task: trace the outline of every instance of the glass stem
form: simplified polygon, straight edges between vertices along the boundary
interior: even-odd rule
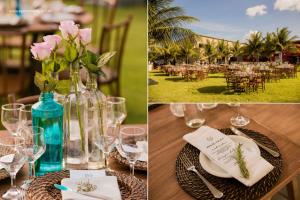
[[[130,167],[131,175],[134,176],[134,165],[135,163],[130,162]]]
[[[109,153],[104,153],[105,157],[105,167],[107,171],[109,168],[108,154]]]
[[[12,188],[16,188],[16,180],[15,182],[16,178],[16,175],[14,174],[10,174],[11,180],[11,186]]]
[[[29,179],[31,179],[35,178],[35,171],[34,162],[29,162]]]

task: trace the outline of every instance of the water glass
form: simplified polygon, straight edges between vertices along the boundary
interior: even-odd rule
[[[17,103],[11,103],[13,104],[8,104],[2,105],[1,110],[1,121],[3,125],[12,135],[17,136],[20,124],[20,114],[21,108],[25,105]]]
[[[250,123],[250,119],[242,115],[241,116],[240,110],[240,106],[242,106],[238,103],[228,103],[229,106],[232,107],[236,108],[237,112],[236,110],[236,116],[235,114],[232,118],[231,116],[230,122],[233,126],[240,127],[242,127],[248,125]]]
[[[27,104],[23,106],[20,110],[20,125],[21,127],[25,127],[32,126],[32,113],[31,108],[32,110],[32,104]]]
[[[125,100],[126,102],[126,99],[122,97],[108,97],[107,99],[107,103],[106,107],[107,111],[107,123],[111,124],[120,125],[125,119],[127,115]]]
[[[200,106],[202,105],[192,104],[185,104],[184,107],[184,113],[185,121],[187,126],[193,128],[198,128],[204,124],[205,122],[205,120],[203,112],[204,112],[202,107]]]
[[[170,105],[170,109],[173,115],[177,117],[184,117],[184,104],[175,103],[171,103]]]
[[[24,195],[22,191],[16,185],[16,180],[15,182],[17,172],[19,171],[26,161],[27,157],[24,150],[24,146],[25,142],[24,138],[15,136],[8,136],[10,137],[5,137],[0,139],[0,148],[2,148],[6,150],[7,154],[1,157],[0,158],[0,163],[6,170],[10,175],[11,179],[11,188],[4,194],[2,196],[3,199],[22,199]]]
[[[128,161],[130,165],[131,173],[132,176],[134,176],[134,166],[139,157],[141,156],[144,151],[144,143],[147,142],[147,134],[145,133],[145,129],[137,127],[126,127],[121,129],[120,134],[120,146],[123,153],[125,154]]]

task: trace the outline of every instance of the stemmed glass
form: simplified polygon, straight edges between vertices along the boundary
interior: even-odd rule
[[[108,97],[107,100],[106,104],[107,116],[107,123],[109,124],[116,125],[117,129],[117,132],[119,132],[119,128],[122,123],[125,119],[127,115],[125,100],[126,102],[126,99],[122,97]]]
[[[44,129],[40,127],[34,126],[27,126],[26,128],[22,128],[20,131],[20,136],[21,136],[25,139],[24,150],[25,154],[27,155],[29,167],[29,179],[25,181],[23,185],[22,186],[23,189],[27,190],[30,185],[30,184],[35,176],[35,171],[34,162],[43,155],[46,150],[46,147],[44,135]]]
[[[3,125],[12,135],[17,136],[20,123],[20,114],[21,108],[25,105],[17,103],[12,103],[14,104],[8,104],[2,105],[1,110],[1,121]]]
[[[126,127],[121,129],[120,134],[120,145],[121,149],[124,153],[130,165],[131,173],[132,176],[134,176],[134,166],[136,162],[141,155],[144,151],[144,144],[147,140],[147,136],[144,129],[139,127]]]
[[[235,116],[231,117],[230,121],[233,126],[241,127],[244,126],[248,125],[250,122],[249,118],[246,117],[240,114],[240,104],[238,103],[228,103],[228,105],[232,107],[236,107],[237,109],[237,114]]]
[[[21,106],[20,113],[20,125],[21,127],[25,127],[25,128],[32,125],[32,114],[31,110],[32,108],[32,104],[27,104],[22,107]]]
[[[27,157],[24,151],[24,148],[25,142],[24,138],[16,136],[11,136],[7,137],[1,138],[0,143],[0,148],[5,149],[8,154],[1,157],[0,158],[0,164],[2,164],[6,170],[10,175],[11,179],[11,188],[1,197],[4,199],[19,199],[23,198],[24,195],[22,191],[16,186],[16,182],[15,181],[17,172],[19,171],[26,161]]]

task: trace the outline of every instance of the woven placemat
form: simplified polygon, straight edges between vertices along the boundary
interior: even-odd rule
[[[117,149],[115,147],[110,153],[110,157],[114,158],[116,160],[122,165],[129,167],[129,163],[127,159],[121,156]],[[135,170],[146,171],[147,171],[147,162],[139,161],[140,160],[136,161],[134,168]]]
[[[199,160],[199,155],[200,151],[196,148],[189,144],[186,144],[181,151],[177,157],[176,164],[176,172],[177,180],[179,184],[186,192],[192,196],[197,199],[206,200],[214,199],[211,193],[197,175],[192,172],[186,170],[178,157],[185,156],[192,161],[196,168],[207,180],[224,193],[224,196],[220,199],[237,200],[243,199],[252,200],[257,200],[271,190],[277,182],[281,175],[283,166],[283,162],[281,157],[276,158],[271,155],[264,150],[260,148],[261,156],[269,162],[275,167],[271,172],[254,185],[251,187],[244,186],[244,185],[235,179],[231,178],[220,178],[212,175],[206,172],[201,166]],[[251,130],[243,129],[239,129],[243,132],[248,135],[252,138],[260,142],[266,146],[278,152],[279,150],[275,143],[267,137],[257,132]],[[220,131],[227,135],[231,135],[233,134],[230,129],[221,129]]]
[[[35,178],[35,179],[31,184],[27,192],[26,197],[27,200],[61,200],[62,198],[60,190],[56,189],[52,184],[60,184],[62,179],[70,177],[69,171],[65,170],[60,172],[50,173],[40,177]],[[147,187],[143,180],[118,172],[110,172],[109,176],[110,175],[116,176],[117,178],[122,198],[126,200],[132,199],[141,200],[147,199]]]
[[[3,155],[7,155],[11,153],[13,152],[9,149],[5,147],[0,147],[0,157],[5,156]],[[9,177],[9,175],[5,169],[1,169],[0,172],[0,180],[4,179]]]

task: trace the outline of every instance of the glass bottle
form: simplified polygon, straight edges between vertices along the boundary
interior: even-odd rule
[[[104,94],[97,89],[97,74],[89,73],[87,77],[86,89],[84,92],[84,96],[86,97],[88,104],[88,129],[87,127],[88,133],[88,151],[89,155],[88,160],[88,169],[96,169],[103,168],[105,165],[104,161],[105,161],[104,155],[102,151],[96,146],[95,142],[99,140],[99,136],[104,135],[105,113],[105,106],[106,98]]]
[[[60,171],[63,169],[63,145],[64,141],[63,130],[63,116],[64,110],[62,105],[58,103],[54,100],[54,96],[52,92],[46,92],[41,94],[39,102],[35,103],[32,107],[32,122],[33,126],[36,126],[44,128],[45,139],[46,147],[46,152],[36,161],[35,166],[36,175],[39,176],[46,174],[46,173]]]
[[[66,96],[66,101],[64,106],[66,110],[65,115],[65,139],[64,160],[66,169],[86,169],[88,162],[88,155],[87,118],[87,100],[83,94],[83,89],[81,80],[79,72],[79,64],[75,64],[70,67],[71,87],[70,94]]]

